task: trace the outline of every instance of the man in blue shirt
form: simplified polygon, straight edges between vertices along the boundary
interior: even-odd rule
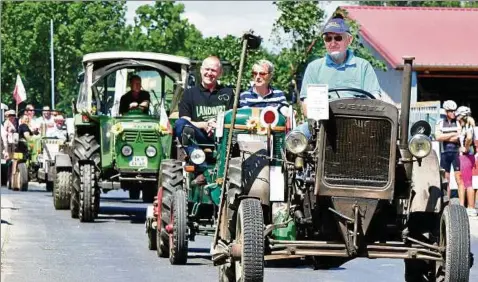
[[[275,89],[269,85],[273,76],[274,69],[274,65],[270,61],[266,60],[260,60],[253,65],[252,75],[253,79],[253,86],[240,94],[240,107],[256,107],[263,108],[267,106],[272,106],[277,107],[282,103],[287,101],[285,95],[282,90]]]
[[[392,103],[394,102],[386,95],[382,95],[381,90],[375,71],[369,62],[361,58],[355,56],[352,51],[347,48],[353,40],[350,30],[344,19],[339,16],[330,20],[326,25],[322,33],[322,38],[324,42],[327,52],[326,56],[313,61],[308,65],[304,73],[300,95],[303,113],[307,115],[306,103],[308,84],[328,84],[329,89],[334,88],[355,88],[364,90],[372,94],[378,99],[387,100]],[[298,126],[297,129],[304,133],[309,139],[311,135],[307,123]]]

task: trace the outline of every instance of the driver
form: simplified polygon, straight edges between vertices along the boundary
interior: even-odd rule
[[[234,101],[232,88],[221,86],[218,81],[222,74],[222,66],[220,61],[216,56],[211,56],[203,60],[200,70],[201,78],[201,85],[185,89],[182,99],[179,104],[179,118],[176,122],[174,128],[174,134],[176,138],[181,138],[184,128],[189,126],[194,132],[194,138],[197,143],[202,144],[214,144],[213,134],[213,130],[216,126],[216,118],[218,113],[227,111],[232,108]],[[198,185],[205,184],[205,179],[203,174],[199,174],[195,180]],[[186,148],[188,156],[197,146],[190,144]],[[205,164],[198,167],[201,170],[205,169]]]
[[[274,71],[274,65],[270,61],[266,60],[260,60],[254,64],[252,70],[253,86],[240,94],[240,107],[256,107],[263,108],[267,106],[272,106],[277,107],[282,103],[287,102],[284,92],[280,90],[273,88],[270,84]]]
[[[310,84],[328,84],[329,88],[354,88],[361,89],[370,93],[378,99],[389,100],[386,102],[394,102],[386,95],[382,95],[380,86],[375,72],[372,66],[367,60],[357,57],[353,54],[352,50],[348,49],[353,40],[349,27],[346,23],[341,15],[337,15],[326,24],[322,34],[322,39],[325,45],[327,53],[325,57],[317,59],[308,64],[303,77],[302,85],[300,95],[302,110],[305,116],[307,115],[306,103],[307,93],[307,86]],[[295,128],[305,134],[309,140],[311,136],[307,122],[306,122]]]
[[[130,79],[130,86],[131,90],[124,94],[120,99],[119,114],[123,115],[131,109],[140,108],[144,113],[148,114],[149,112],[150,96],[149,92],[142,90],[141,77],[137,75],[133,75]]]

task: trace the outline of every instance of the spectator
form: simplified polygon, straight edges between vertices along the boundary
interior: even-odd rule
[[[51,131],[55,130],[55,125],[53,117],[51,115],[50,107],[48,106],[44,106],[42,112],[42,116],[37,119],[36,123],[39,124],[42,130],[42,136],[46,136],[46,135],[50,134]]]
[[[440,142],[440,150],[441,154],[440,159],[440,165],[445,171],[445,177],[450,184],[450,175],[451,169],[453,166],[455,177],[458,187],[458,193],[460,204],[464,206],[465,196],[465,189],[463,185],[462,177],[460,169],[459,146],[459,125],[456,119],[455,113],[457,106],[455,102],[451,100],[448,100],[443,103],[443,108],[446,112],[446,117],[438,121],[438,122],[435,128],[435,136],[437,141]],[[451,197],[450,185],[448,184],[448,197]]]
[[[474,133],[475,122],[471,115],[471,110],[465,106],[460,106],[455,113],[460,126],[460,169],[464,187],[466,191],[465,196],[467,200],[467,211],[469,216],[476,217],[477,213],[475,208],[475,192],[472,184],[473,172],[472,172],[475,165],[475,158],[476,148],[474,142],[475,138]]]

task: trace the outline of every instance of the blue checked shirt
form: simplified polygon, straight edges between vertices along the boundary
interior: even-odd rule
[[[270,87],[270,93],[262,97],[261,95],[254,92],[253,87],[252,87],[245,91],[240,94],[240,103],[239,107],[254,107],[263,108],[267,106],[273,106],[275,107],[279,106],[281,102],[287,102],[286,97],[283,91]]]

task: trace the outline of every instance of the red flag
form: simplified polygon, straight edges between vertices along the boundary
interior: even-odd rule
[[[16,102],[16,105],[18,105],[24,101],[26,100],[26,92],[20,76],[18,73],[15,86],[13,94],[13,96]]]

